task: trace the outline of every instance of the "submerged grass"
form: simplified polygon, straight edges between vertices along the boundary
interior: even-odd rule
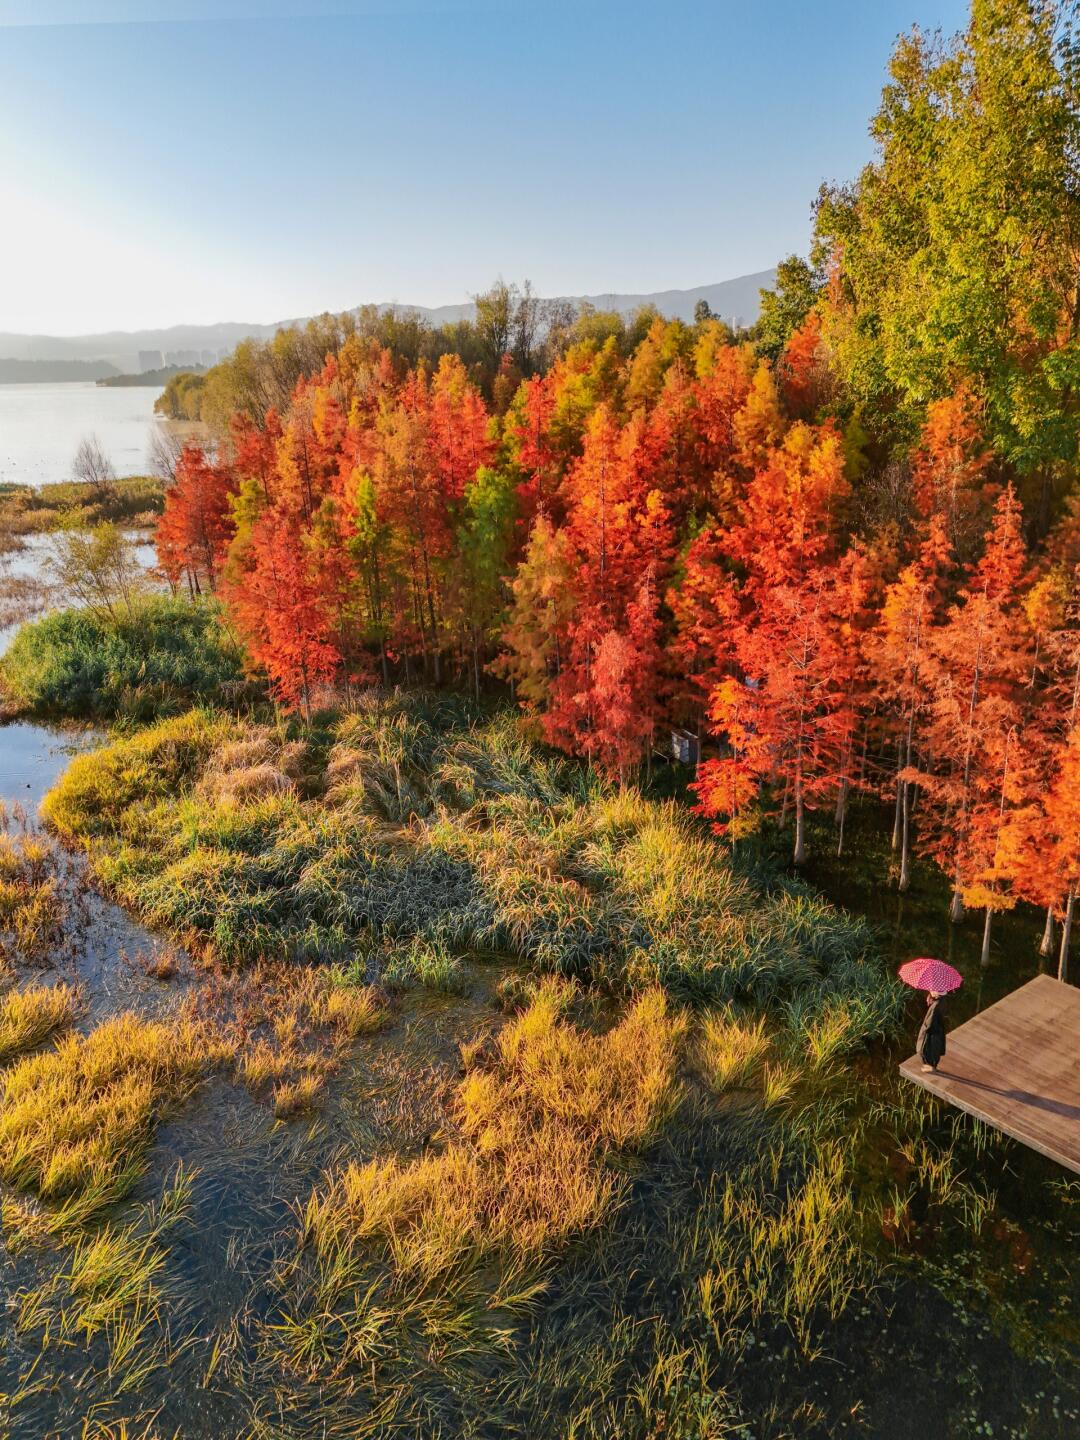
[[[63,1261],[43,1283],[14,1296],[15,1327],[21,1333],[39,1336],[43,1350],[51,1346],[103,1347],[105,1365],[96,1378],[99,1386],[109,1382],[118,1396],[139,1386],[174,1353],[169,1332],[170,1311],[175,1313],[167,1277],[169,1254],[166,1241],[171,1230],[188,1216],[194,1175],[179,1165],[158,1200],[140,1205],[127,1223],[109,1223],[76,1235]]]
[[[654,1141],[679,1101],[678,1063],[686,1024],[657,989],[644,993],[610,1032],[595,1036],[566,1022],[567,987],[549,980],[526,1011],[503,1027],[489,1064],[474,1059],[452,1106],[459,1135],[442,1150],[405,1163],[392,1156],[348,1166],[310,1199],[303,1212],[299,1253],[283,1274],[283,1314],[269,1332],[282,1359],[312,1377],[338,1374],[351,1367],[391,1368],[406,1363],[412,1345],[496,1349],[506,1324],[538,1302],[551,1261],[568,1243],[606,1223],[625,1195],[627,1178],[611,1161],[616,1154],[640,1150]]]
[[[42,961],[59,943],[67,907],[59,877],[59,859],[54,844],[45,837],[26,830],[11,832],[5,828],[9,818],[6,811],[0,807],[0,971],[13,969],[20,963]]]

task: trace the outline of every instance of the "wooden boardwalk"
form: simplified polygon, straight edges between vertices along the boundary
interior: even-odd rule
[[[921,1073],[919,1057],[912,1057],[899,1066],[902,1076],[1072,1170],[1080,1174],[1080,989],[1042,974],[947,1034],[947,1051],[937,1072]]]

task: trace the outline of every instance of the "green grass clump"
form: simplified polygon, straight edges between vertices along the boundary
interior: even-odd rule
[[[380,977],[387,986],[408,987],[415,984],[446,993],[464,993],[470,986],[460,959],[451,954],[442,942],[415,938],[407,942],[398,942],[392,946],[389,959]]]
[[[214,605],[158,596],[139,600],[132,614],[112,618],[84,608],[59,611],[22,627],[0,663],[0,680],[11,704],[27,713],[44,717],[111,718],[120,716],[144,719],[176,711],[200,698],[238,691],[244,683],[241,652],[222,625]]]
[[[21,990],[11,991],[0,999],[0,1065],[5,1064],[22,1052],[32,1048],[53,1033],[71,1023],[77,1008],[77,994],[71,987],[61,983],[54,986],[31,986]]]

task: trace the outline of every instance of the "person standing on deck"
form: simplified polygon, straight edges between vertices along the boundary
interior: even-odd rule
[[[944,997],[936,991],[929,991],[927,997],[927,1007],[917,1039],[916,1051],[923,1063],[921,1068],[923,1072],[935,1071],[946,1050],[946,1034],[943,1015]]]

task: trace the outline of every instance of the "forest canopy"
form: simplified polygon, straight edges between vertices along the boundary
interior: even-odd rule
[[[478,300],[476,321],[435,330],[414,316],[367,310],[246,344],[202,380],[198,409],[218,441],[183,452],[158,535],[160,562],[175,584],[215,595],[281,704],[308,712],[326,695],[381,681],[507,685],[547,742],[623,780],[649,757],[667,726],[691,729],[706,745],[695,783],[700,811],[734,841],[770,816],[792,824],[795,862],[805,857],[808,811],[835,815],[840,847],[849,797],[860,792],[890,800],[904,886],[914,845],[947,873],[955,902],[994,914],[1025,898],[1068,922],[1080,876],[1080,493],[1076,477],[1080,311],[1077,54],[1060,5],[1023,0],[975,0],[968,30],[948,41],[916,31],[898,41],[873,129],[877,156],[852,183],[821,190],[812,255],[783,260],[755,331],[737,336],[705,312],[690,325],[648,311],[634,318],[548,311],[525,289],[500,285]]]

